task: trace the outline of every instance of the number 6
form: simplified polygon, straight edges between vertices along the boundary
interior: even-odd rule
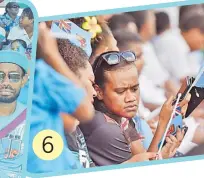
[[[51,138],[52,140],[52,137],[50,136],[48,136],[44,138],[43,143],[43,151],[46,153],[51,153],[52,152],[54,148],[53,144],[49,142],[45,143],[45,142],[47,138]],[[48,143],[51,147],[50,151],[45,150],[45,147]]]

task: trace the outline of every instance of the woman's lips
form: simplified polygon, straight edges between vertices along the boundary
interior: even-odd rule
[[[137,105],[133,105],[125,107],[125,110],[128,111],[136,111],[138,107]]]

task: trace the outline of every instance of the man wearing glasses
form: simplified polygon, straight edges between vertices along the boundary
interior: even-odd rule
[[[5,13],[1,16],[0,17],[0,26],[6,30],[7,34],[10,32],[11,28],[12,28],[18,25],[19,23],[19,15],[18,17],[19,9],[19,5],[15,2],[10,2],[6,5],[5,9]]]
[[[0,170],[1,174],[9,175],[14,171],[20,172],[21,170],[23,146],[23,137],[25,125],[26,113],[26,106],[19,102],[17,100],[20,93],[21,89],[26,83],[28,79],[27,73],[28,71],[28,62],[27,58],[23,56],[19,53],[10,51],[1,51],[0,54]]]

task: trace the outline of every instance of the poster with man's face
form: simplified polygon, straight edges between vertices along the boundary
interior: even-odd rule
[[[32,76],[30,71],[33,64],[33,59],[31,59],[33,46],[34,18],[33,10],[26,4],[15,1],[1,1],[0,4],[0,177],[21,177],[26,163],[22,161],[26,155],[24,151],[25,141],[25,136],[27,125],[27,117],[28,113],[27,111],[29,107],[28,101],[31,96],[29,96],[29,87],[32,81],[28,78]],[[22,21],[27,17],[27,21]]]

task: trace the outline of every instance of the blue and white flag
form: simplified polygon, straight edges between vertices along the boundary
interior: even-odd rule
[[[79,27],[75,24],[69,20],[55,20],[57,21],[53,21],[52,25],[51,30],[55,35],[58,39],[59,38],[67,39],[77,46],[81,47],[87,54],[90,58],[92,52],[91,43],[91,33],[84,30]]]

